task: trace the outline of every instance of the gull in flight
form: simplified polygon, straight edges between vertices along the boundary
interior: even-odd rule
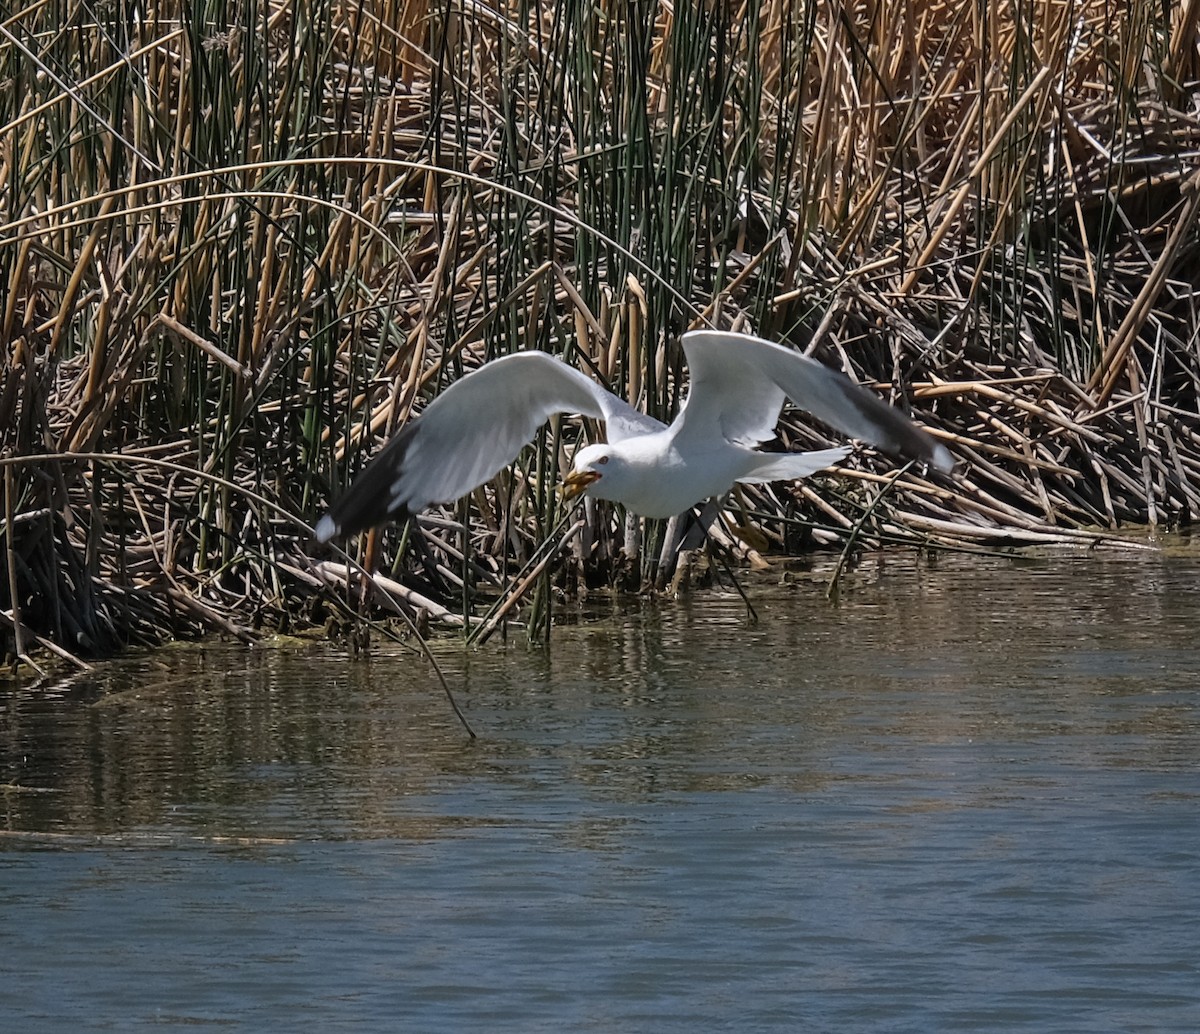
[[[605,421],[608,442],[579,449],[562,492],[568,499],[583,494],[620,503],[638,515],[655,518],[671,517],[710,497],[723,495],[735,484],[804,478],[843,459],[852,449],[844,447],[804,453],[761,453],[753,447],[770,438],[786,398],[839,432],[948,473],[955,464],[949,451],[904,415],[839,372],[777,344],[744,334],[701,330],[684,334],[682,344],[690,375],[689,395],[670,426],[644,415],[577,370],[545,352],[529,351],[497,358],[451,385],[402,429],[367,466],[315,527],[319,541],[354,533],[392,519],[402,521],[433,503],[453,501],[485,482],[514,460],[546,420],[557,413],[574,413]]]

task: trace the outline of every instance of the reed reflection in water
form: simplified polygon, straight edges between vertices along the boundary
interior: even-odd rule
[[[761,622],[748,627],[739,601],[702,594],[680,603],[645,604],[558,630],[551,650],[442,651],[481,740],[467,741],[420,660],[396,650],[359,663],[332,652],[249,651],[219,646],[172,651],[108,666],[57,691],[0,695],[0,1007],[22,1031],[208,1025],[247,1030],[880,1030],[1200,1030],[1196,935],[1200,916],[1200,646],[1200,562],[1185,554],[1100,558],[1065,556],[1017,562],[885,558],[859,569],[834,607],[810,584],[753,586]]]

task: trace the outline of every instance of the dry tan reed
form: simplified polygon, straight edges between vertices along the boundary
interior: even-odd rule
[[[670,416],[686,386],[675,340],[690,325],[744,326],[817,354],[910,409],[962,458],[960,477],[936,481],[860,456],[838,478],[745,491],[732,511],[743,554],[855,542],[939,546],[1080,540],[1084,529],[1187,524],[1200,504],[1200,332],[1196,296],[1200,201],[1200,5],[1080,0],[855,2],[470,4],[455,0],[215,4],[205,0],[150,0],[138,11],[32,2],[0,20],[0,316],[5,344],[0,400],[7,564],[0,601],[13,655],[43,641],[80,658],[125,644],[217,629],[243,638],[320,619],[336,596],[297,517],[313,517],[391,433],[448,381],[496,354],[536,346],[567,357],[658,416]],[[387,556],[414,609],[460,620],[480,592],[505,617],[515,614],[513,584],[536,595],[529,620],[545,630],[551,592],[609,580],[667,585],[685,526],[646,527],[591,506],[583,526],[556,527],[553,477],[585,429],[564,421],[551,427],[516,466],[464,503],[363,543],[368,568]],[[791,449],[825,444],[821,430],[788,417],[780,438]]]

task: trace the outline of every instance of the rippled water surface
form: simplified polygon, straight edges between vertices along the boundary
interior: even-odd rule
[[[256,1031],[1200,1031],[1200,561],[1187,556],[1137,555],[937,562],[896,555],[857,570],[834,607],[815,584],[753,586],[761,621],[749,627],[740,602],[711,594],[614,613],[558,630],[551,651],[493,647],[469,656],[445,647],[441,657],[481,738],[467,740],[421,659],[392,647],[355,661],[327,647],[314,652],[207,647],[126,660],[57,687],[0,691],[0,1014],[11,1031],[133,1030],[152,1025]]]

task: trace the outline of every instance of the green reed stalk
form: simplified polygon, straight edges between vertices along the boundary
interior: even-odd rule
[[[1195,5],[921,2],[901,5],[636,3],[356,4],[165,0],[142,7],[33,5],[11,13],[0,38],[0,296],[6,352],[0,387],[0,443],[7,452],[151,450],[202,472],[130,487],[64,464],[42,477],[23,467],[13,475],[14,546],[54,544],[44,571],[18,571],[44,600],[68,601],[80,579],[96,589],[96,600],[57,620],[103,640],[104,587],[163,593],[181,584],[213,612],[298,592],[259,558],[313,549],[248,505],[234,484],[311,515],[346,484],[390,434],[447,384],[492,356],[535,347],[564,356],[663,420],[673,416],[687,387],[676,337],[697,322],[745,325],[845,368],[942,431],[963,460],[971,490],[929,484],[910,472],[880,506],[937,520],[1063,524],[1185,520],[1200,504],[1196,306],[1189,292],[1199,213],[1190,179],[1200,136],[1191,96],[1200,66]],[[558,459],[597,430],[566,422],[519,459],[508,492],[493,485],[472,496],[461,563],[421,529],[383,531],[375,547],[436,595],[470,601],[472,580],[522,566],[555,521]],[[819,485],[761,490],[761,512],[848,505]],[[594,581],[626,541],[622,514],[596,507]],[[641,537],[636,583],[656,578],[663,528],[652,523]],[[547,633],[554,570],[541,573],[529,625]],[[788,418],[781,429],[791,448],[824,445],[822,430]]]

